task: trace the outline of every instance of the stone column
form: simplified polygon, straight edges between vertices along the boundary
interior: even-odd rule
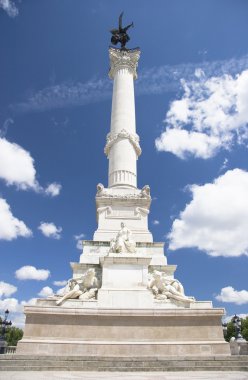
[[[141,153],[141,149],[139,145],[139,137],[136,133],[135,111],[134,88],[133,80],[137,78],[137,74],[136,70],[140,54],[140,49],[128,50],[123,50],[109,47],[110,65],[109,77],[114,80],[112,103],[111,126],[110,132],[107,136],[107,140],[105,148],[105,153],[108,157],[109,161],[109,174],[108,187],[137,188],[137,168],[136,161]]]

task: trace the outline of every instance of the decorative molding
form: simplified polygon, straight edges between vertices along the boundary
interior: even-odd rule
[[[122,70],[125,69],[129,71],[129,73],[133,75],[134,79],[137,79],[137,71],[138,61],[140,57],[140,53],[141,53],[139,49],[127,50],[116,49],[111,47],[109,48],[110,66],[109,77],[114,80],[115,75],[118,71],[122,69]]]
[[[132,134],[127,131],[128,130],[122,129],[119,133],[115,134],[108,133],[107,136],[106,141],[106,145],[104,149],[104,152],[108,157],[110,149],[114,144],[117,140],[122,139],[128,139],[133,146],[136,152],[136,153],[138,157],[141,153],[141,149],[139,143],[139,136],[136,134]]]
[[[97,208],[97,214],[100,214],[106,211],[107,211],[107,214],[111,214],[112,210],[113,209],[109,206],[105,206],[107,207],[101,207]]]
[[[137,207],[135,211],[136,211],[137,214],[142,214],[140,215],[146,216],[148,215],[150,211],[149,210],[145,208]]]
[[[125,170],[116,170],[109,174],[109,184],[112,188],[112,186],[116,186],[122,184],[128,185],[133,187],[136,188],[137,186],[137,178],[135,174],[133,172]]]
[[[146,185],[142,188],[138,194],[137,193],[135,194],[129,193],[131,194],[115,194],[111,193],[112,189],[105,188],[100,182],[97,186],[97,191],[96,198],[105,198],[124,199],[142,199],[140,198],[151,200],[150,191],[150,187],[147,185]]]

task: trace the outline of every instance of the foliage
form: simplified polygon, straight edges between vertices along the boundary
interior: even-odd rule
[[[248,317],[244,318],[246,319],[241,318],[241,333],[244,339],[246,339],[248,342]],[[227,325],[227,333],[225,337],[225,340],[229,342],[231,338],[231,337],[235,337],[235,329],[232,322],[230,320]]]
[[[12,326],[10,327],[6,327],[5,338],[6,341],[8,346],[16,346],[18,341],[22,338],[23,334],[23,330],[19,328]],[[2,319],[0,316],[0,335],[2,335],[2,327],[1,325]]]
[[[5,333],[6,339],[6,343],[7,341],[8,346],[16,346],[18,341],[23,338],[23,330],[19,328],[12,326],[14,327],[11,327],[7,328],[6,335]]]

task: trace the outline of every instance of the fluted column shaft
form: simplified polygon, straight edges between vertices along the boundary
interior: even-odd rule
[[[107,142],[105,147],[105,151],[109,160],[109,180],[108,187],[128,187],[137,188],[137,159],[141,152],[139,144],[139,138],[136,133],[135,110],[134,87],[133,80],[137,78],[136,68],[140,54],[140,50],[125,50],[110,48],[109,51],[111,65],[109,75],[114,81],[112,102],[111,125],[110,132],[107,136]]]

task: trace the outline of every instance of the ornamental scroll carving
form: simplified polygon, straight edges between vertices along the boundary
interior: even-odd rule
[[[109,50],[109,54],[110,58],[111,66],[109,73],[109,77],[113,80],[117,71],[121,69],[128,69],[129,72],[133,75],[134,79],[137,79],[137,71],[136,71],[140,54],[140,49],[124,50],[117,49],[110,47]]]
[[[104,153],[108,156],[110,149],[113,145],[118,139],[128,139],[133,146],[136,152],[136,153],[138,157],[141,153],[141,149],[139,143],[139,136],[136,134],[132,134],[128,133],[125,129],[122,129],[119,133],[112,135],[110,132],[107,136],[107,139],[105,148],[104,149]]]

